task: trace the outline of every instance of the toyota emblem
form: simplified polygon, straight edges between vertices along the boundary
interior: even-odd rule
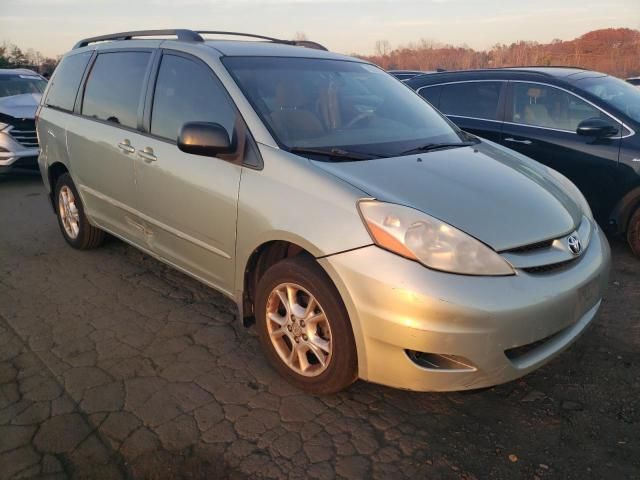
[[[577,234],[573,234],[568,238],[568,242],[567,240],[569,250],[575,255],[579,255],[581,251],[582,248],[580,240]]]

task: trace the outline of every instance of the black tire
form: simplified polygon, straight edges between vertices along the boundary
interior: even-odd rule
[[[102,244],[106,236],[105,232],[90,224],[85,214],[83,205],[81,199],[70,175],[67,172],[58,178],[55,188],[54,204],[59,226],[63,236],[68,244],[74,248],[82,250],[86,250],[96,248]],[[79,220],[79,228],[77,236],[74,238],[69,235],[64,226],[60,210],[60,192],[63,187],[68,187],[71,191],[73,195],[76,208],[78,212]]]
[[[635,256],[640,258],[640,205],[635,211],[630,220],[628,225],[627,232],[627,240]]]
[[[347,311],[337,290],[328,276],[312,258],[301,255],[286,259],[270,267],[258,282],[255,301],[256,325],[265,355],[270,364],[286,379],[300,390],[319,395],[334,393],[346,388],[357,379],[357,354],[352,330]],[[316,376],[308,377],[294,371],[281,359],[270,338],[267,325],[267,303],[272,290],[284,283],[294,283],[302,287],[315,297],[322,307],[329,324],[331,332],[331,357],[325,370]]]

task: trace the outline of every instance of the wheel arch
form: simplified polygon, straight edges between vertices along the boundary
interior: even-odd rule
[[[68,168],[64,163],[57,161],[48,166],[47,170],[47,174],[49,185],[49,197],[52,207],[55,213],[55,187],[58,180],[62,175],[69,172]]]
[[[334,269],[330,268],[328,263],[323,259],[327,257],[303,240],[299,241],[291,240],[270,240],[264,241],[254,248],[242,263],[243,269],[239,277],[241,288],[238,304],[241,320],[244,326],[248,327],[253,324],[255,320],[253,308],[253,300],[256,286],[259,279],[270,266],[286,258],[297,255],[307,255],[316,260],[318,265],[322,269],[334,286],[346,308],[356,345],[358,364],[358,374],[360,378],[366,377],[367,372],[366,353],[366,347],[357,310],[350,298],[344,298],[348,293],[348,289]]]
[[[630,219],[637,208],[640,208],[640,185],[637,185],[624,195],[617,203],[609,217],[610,223],[611,224],[615,225],[615,233],[626,233]]]

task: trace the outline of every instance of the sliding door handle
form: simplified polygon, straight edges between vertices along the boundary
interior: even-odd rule
[[[118,148],[119,148],[126,153],[133,153],[135,152],[135,148],[131,146],[130,140],[126,139],[125,138],[122,142],[118,143]]]
[[[515,139],[511,137],[507,137],[509,138],[505,138],[505,141],[510,142],[523,144],[527,145],[531,145],[533,142],[530,140],[525,140]]]
[[[153,152],[153,149],[149,147],[145,147],[143,151],[138,151],[138,156],[144,160],[145,162],[150,163],[156,161],[157,159]]]

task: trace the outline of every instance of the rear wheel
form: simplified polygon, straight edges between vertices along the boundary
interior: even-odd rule
[[[634,213],[631,218],[627,230],[627,239],[630,246],[634,254],[638,257],[640,257],[640,205]]]
[[[355,381],[357,374],[357,358],[354,338],[347,312],[335,287],[321,267],[311,258],[301,256],[287,259],[271,267],[259,281],[256,298],[256,324],[266,357],[273,367],[291,383],[302,390],[317,394],[333,393],[345,388]]]
[[[91,225],[86,217],[81,199],[73,182],[69,174],[65,173],[59,177],[56,183],[55,191],[56,213],[59,225],[63,235],[68,244],[77,249],[90,249],[98,247],[104,240],[105,236],[105,232]]]

